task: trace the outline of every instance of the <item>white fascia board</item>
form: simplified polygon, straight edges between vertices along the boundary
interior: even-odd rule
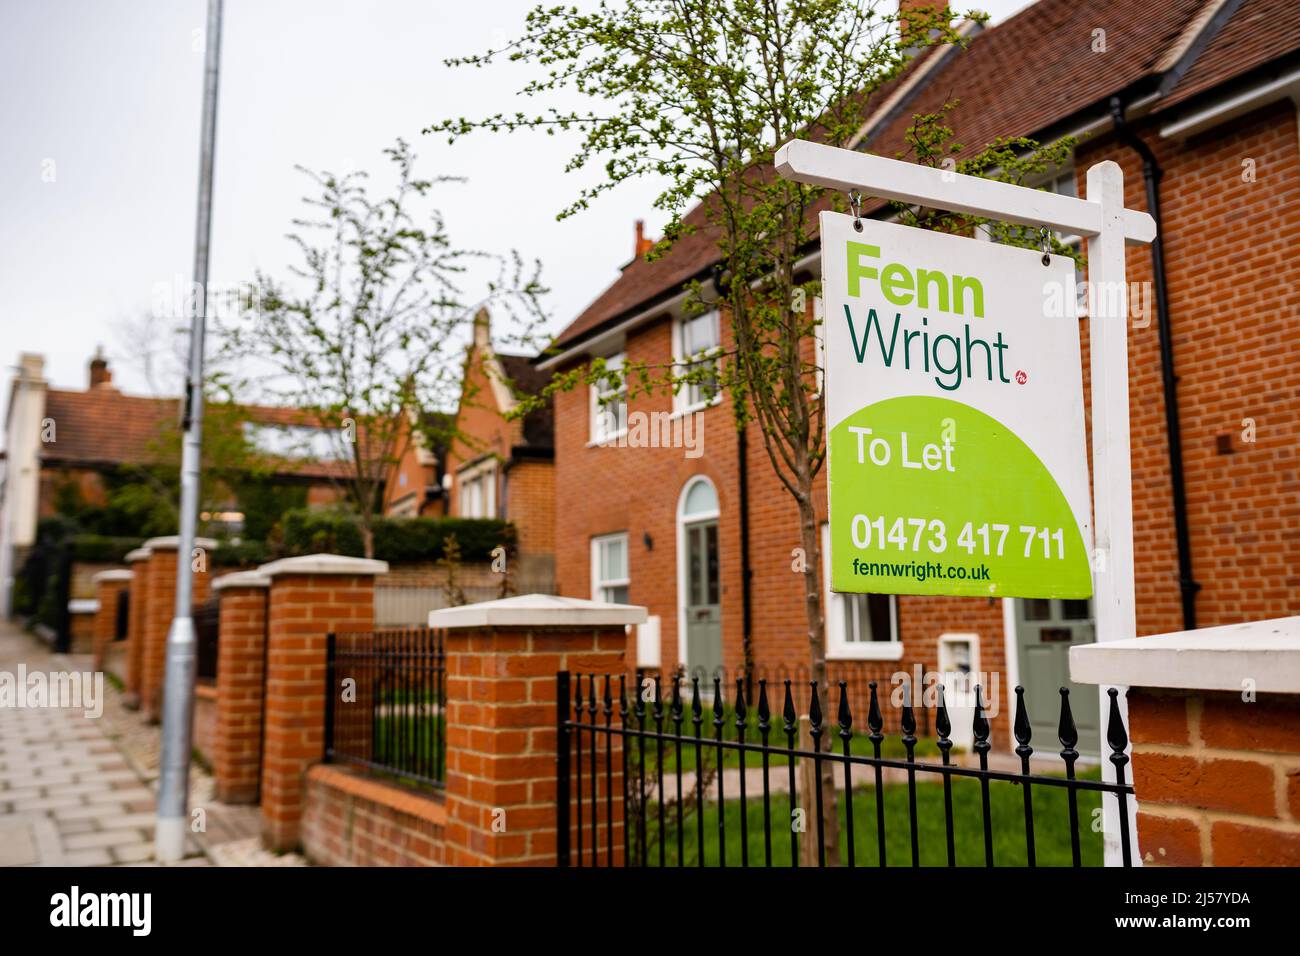
[[[685,300],[687,293],[683,290],[665,302],[656,306],[644,309],[607,330],[591,338],[582,341],[553,356],[548,357],[537,363],[537,368],[542,371],[552,370],[562,363],[574,357],[592,352],[600,352],[602,346],[625,336],[627,332],[651,319],[664,315],[675,314]]]
[[[1252,87],[1214,102],[1200,109],[1186,114],[1179,119],[1160,128],[1161,138],[1184,139],[1238,117],[1276,100],[1287,98],[1300,102],[1300,70],[1294,70],[1278,78]]]

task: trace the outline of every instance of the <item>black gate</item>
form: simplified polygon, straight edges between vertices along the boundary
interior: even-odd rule
[[[771,701],[766,679],[758,682],[756,701],[738,678],[732,703],[726,701],[721,677],[705,683],[674,678],[665,700],[659,680],[561,673],[557,674],[557,853],[559,866],[1028,865],[1094,866],[1102,862],[1101,801],[1118,801],[1123,866],[1132,865],[1128,801],[1134,790],[1125,780],[1127,734],[1111,689],[1107,740],[1118,783],[1102,782],[1098,767],[1076,767],[1078,738],[1067,689],[1062,688],[1058,727],[1060,772],[1030,772],[1032,732],[1021,687],[1016,687],[1015,752],[990,765],[990,726],[980,688],[975,687],[971,767],[954,762],[951,721],[940,684],[932,702],[904,687],[899,715],[900,737],[886,737],[876,682],[870,682],[865,727],[842,680],[833,695],[818,694],[816,681],[798,687],[788,679]],[[917,738],[917,712],[932,708],[933,741]],[[835,722],[825,720],[822,702],[836,697]],[[919,760],[930,750],[939,760]]]
[[[196,675],[198,679],[215,680],[218,673],[219,643],[219,597],[214,597],[192,611],[196,642]]]
[[[130,610],[130,595],[129,588],[124,588],[118,592],[116,600],[115,617],[114,641],[122,641],[127,639]]]
[[[64,538],[49,537],[37,543],[28,554],[21,573],[23,588],[17,610],[32,617],[50,637],[53,651],[66,654],[71,644],[70,614],[68,606],[71,595],[73,548],[71,542]]]
[[[325,763],[348,763],[377,774],[428,787],[443,789],[446,775],[446,660],[443,631],[424,627],[328,634],[325,698]]]

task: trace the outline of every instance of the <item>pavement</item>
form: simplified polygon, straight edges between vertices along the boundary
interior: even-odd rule
[[[8,682],[11,699],[0,693],[0,866],[85,866],[152,865],[160,731],[124,706],[120,690],[112,680],[103,680],[102,714],[86,713],[100,710],[93,700],[80,699],[77,706],[62,707],[30,697],[33,680],[49,683],[50,675],[90,674],[89,655],[53,655],[42,641],[0,620],[0,692]],[[191,765],[190,807],[203,810],[181,866],[302,866],[306,860],[294,854],[275,855],[260,848],[258,808],[222,804],[214,799],[212,776],[197,762]],[[26,686],[28,693],[20,702],[11,698],[15,688],[20,695]],[[19,684],[20,667],[25,668],[26,684]]]

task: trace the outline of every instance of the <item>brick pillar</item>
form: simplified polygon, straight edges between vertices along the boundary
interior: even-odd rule
[[[1138,806],[1136,843],[1143,865],[1202,866],[1300,866],[1300,678],[1300,618],[1294,617],[1074,647],[1070,650],[1071,678],[1079,682],[1128,686],[1128,733],[1131,744],[1131,777]]]
[[[178,535],[148,539],[143,546],[150,551],[147,574],[146,610],[143,621],[140,688],[141,706],[148,723],[158,723],[161,717],[167,636],[175,610]],[[195,605],[206,601],[210,593],[210,577],[207,559],[198,563],[194,576],[193,596]],[[196,548],[210,551],[216,547],[214,539],[196,538]]]
[[[150,550],[146,548],[138,548],[126,554],[126,561],[131,565],[133,574],[129,587],[129,612],[127,630],[125,689],[123,704],[129,709],[138,710],[142,701],[140,695],[143,667],[143,639],[144,623],[147,613],[148,577]]]
[[[98,612],[98,601],[94,599],[70,599],[68,605],[70,641],[69,653],[94,655],[94,627]]]
[[[612,674],[616,680],[627,668],[627,625],[645,622],[645,608],[528,594],[521,597],[436,611],[430,615],[430,626],[446,628],[447,694],[447,741],[445,859],[449,866],[555,865],[557,844],[556,819],[556,671],[568,670],[575,676]],[[622,800],[613,799],[613,820],[603,818],[605,778],[600,774],[597,797],[602,811],[596,837],[603,866],[607,825],[612,827],[617,864],[622,856]],[[621,750],[616,737],[612,754],[614,793],[621,793]],[[590,776],[584,773],[584,797],[590,802]],[[588,759],[590,739],[583,734],[584,760]],[[604,759],[604,741],[599,741],[600,760]]]
[[[1199,692],[1131,688],[1128,695],[1133,751],[1133,780],[1140,809],[1137,819],[1145,865],[1202,866],[1300,866],[1300,732],[1300,694],[1266,695],[1247,701],[1240,692]]]
[[[99,605],[93,626],[94,671],[103,670],[105,657],[108,647],[116,637],[118,613],[117,613],[119,596],[129,588],[133,576],[131,570],[121,569],[113,569],[96,573],[92,579]]]
[[[271,580],[268,606],[264,743],[262,763],[261,798],[264,843],[273,850],[293,849],[299,844],[307,768],[323,758],[327,633],[368,631],[374,627],[374,576],[388,572],[386,562],[323,554],[277,560],[258,569]]]
[[[256,570],[223,575],[212,582],[212,590],[220,596],[216,726],[213,744],[213,762],[216,798],[224,803],[249,804],[257,802],[261,761],[264,691],[264,662],[266,647],[266,609],[270,579]]]

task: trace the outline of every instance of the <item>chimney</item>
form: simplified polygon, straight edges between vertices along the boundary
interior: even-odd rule
[[[490,315],[487,308],[480,308],[473,319],[473,346],[480,351],[491,351],[490,324]]]
[[[19,367],[19,378],[29,381],[43,381],[44,357],[37,353],[25,353],[20,354]]]
[[[643,257],[654,247],[654,241],[648,238],[645,234],[645,225],[644,220],[637,219],[635,225],[635,241],[634,258],[638,259]]]
[[[108,367],[108,363],[103,354],[102,346],[98,346],[89,364],[89,388],[94,389],[105,387],[111,387],[112,379],[112,374]]]

